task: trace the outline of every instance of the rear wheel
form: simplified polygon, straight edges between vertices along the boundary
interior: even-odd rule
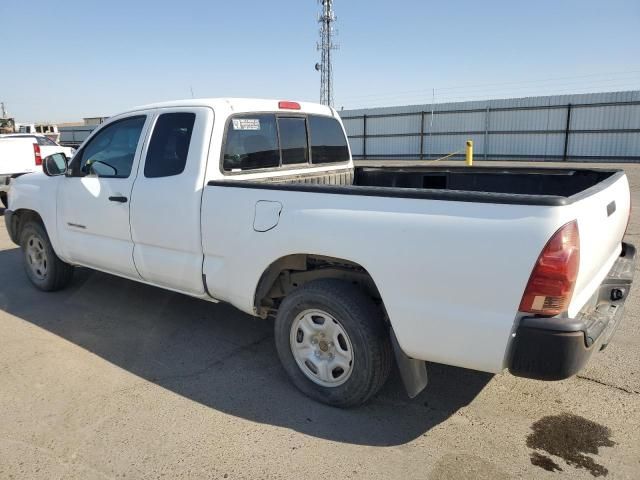
[[[392,359],[391,347],[388,334],[380,311],[369,297],[351,284],[336,280],[322,280],[311,282],[297,289],[284,299],[278,311],[275,327],[275,337],[278,353],[284,367],[293,382],[303,393],[323,403],[344,407],[362,404],[378,392],[389,375]]]
[[[49,238],[43,226],[39,223],[30,221],[22,228],[20,236],[20,244],[23,252],[25,271],[31,282],[39,289],[45,291],[54,291],[59,290],[65,287],[70,283],[73,273],[73,267],[59,259],[52,248]]]

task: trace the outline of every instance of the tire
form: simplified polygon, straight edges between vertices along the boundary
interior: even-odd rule
[[[275,339],[277,351],[284,368],[296,387],[308,396],[322,403],[340,407],[350,407],[365,403],[381,389],[389,375],[392,363],[392,353],[389,335],[380,310],[363,292],[353,285],[339,280],[322,279],[310,282],[295,290],[284,299],[277,313],[275,324]]]
[[[22,250],[25,270],[30,281],[39,289],[45,291],[56,291],[65,288],[71,281],[73,274],[73,267],[59,259],[55,253],[45,229],[39,222],[30,221],[22,227],[20,234],[20,245]]]
[[[8,208],[8,202],[7,193],[5,192],[1,192],[0,195],[0,201],[4,207],[4,208]]]

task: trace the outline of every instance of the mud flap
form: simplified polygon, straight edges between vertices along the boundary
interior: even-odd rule
[[[427,385],[428,381],[426,366],[425,362],[408,357],[402,350],[398,342],[395,333],[391,327],[391,339],[396,360],[404,386],[409,397],[413,398],[419,394]]]

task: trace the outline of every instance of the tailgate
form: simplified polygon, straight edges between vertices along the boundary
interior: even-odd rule
[[[630,193],[628,181],[624,172],[618,172],[610,178],[579,194],[579,198],[570,206],[572,217],[577,219],[580,239],[580,266],[572,300],[568,312],[570,317],[574,317],[586,303],[590,300],[620,254],[622,241],[628,221],[630,212]]]

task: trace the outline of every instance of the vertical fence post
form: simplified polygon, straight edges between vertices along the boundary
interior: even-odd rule
[[[366,150],[367,130],[367,116],[365,113],[363,116],[363,138],[362,151],[362,155],[363,159],[366,159]]]
[[[565,132],[564,144],[563,161],[567,161],[568,157],[568,147],[570,131],[571,111],[572,104],[570,102],[567,106],[567,116]]]
[[[484,158],[485,162],[488,158],[488,154],[489,138],[488,139],[489,131],[489,122],[490,108],[491,107],[487,106],[485,116],[485,130],[483,146]]]
[[[421,113],[420,138],[420,142],[419,159],[422,160],[424,159],[424,129],[425,113],[423,110]]]

